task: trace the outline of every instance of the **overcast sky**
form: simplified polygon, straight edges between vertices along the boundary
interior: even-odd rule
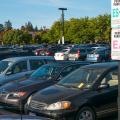
[[[3,24],[4,24],[5,21],[9,20],[11,21],[14,28],[20,28],[20,26],[25,24],[26,22],[31,21],[34,26],[38,26],[39,29],[41,26],[45,26],[50,27],[55,21],[60,19],[61,11],[57,9],[60,7],[65,7],[69,10],[65,11],[65,19],[67,19],[67,20],[73,17],[78,18],[87,16],[92,17],[94,17],[98,15],[107,13],[110,14],[111,6],[111,0],[0,0],[0,23]]]

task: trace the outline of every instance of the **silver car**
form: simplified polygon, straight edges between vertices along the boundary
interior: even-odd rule
[[[17,57],[5,59],[1,61],[0,62],[0,86],[8,82],[20,79],[20,78],[25,77],[25,76],[30,74],[39,67],[44,64],[56,61],[54,59],[54,57],[48,56],[28,56],[26,57]]]

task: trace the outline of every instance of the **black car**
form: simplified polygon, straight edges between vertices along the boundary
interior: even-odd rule
[[[100,63],[84,66],[71,73],[56,84],[52,86],[42,90],[38,92],[29,98],[27,103],[26,108],[29,113],[33,113],[37,115],[58,119],[66,119],[70,118],[74,120],[95,120],[99,117],[102,117],[107,115],[111,115],[115,113],[117,113],[117,109],[118,83],[118,64],[113,62],[111,63]]]
[[[37,91],[54,84],[58,82],[60,79],[68,74],[81,66],[89,64],[85,62],[70,62],[64,61],[66,62],[57,62],[49,64],[44,65],[34,72],[32,74],[27,80],[24,78],[21,79],[14,82],[11,82],[2,86],[0,89],[0,103],[4,104],[5,105],[13,107],[14,109],[18,109],[22,108],[23,111],[23,109],[25,104],[29,96]]]

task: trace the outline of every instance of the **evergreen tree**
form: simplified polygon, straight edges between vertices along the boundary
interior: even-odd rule
[[[5,22],[4,25],[4,29],[7,30],[11,30],[12,28],[12,24],[9,20]]]
[[[3,31],[4,31],[4,27],[3,24],[0,24],[0,32]]]

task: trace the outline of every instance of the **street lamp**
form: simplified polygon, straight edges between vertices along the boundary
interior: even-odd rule
[[[62,27],[62,44],[66,43],[64,41],[64,10],[67,10],[67,8],[60,8],[58,9],[62,11],[61,17]]]

